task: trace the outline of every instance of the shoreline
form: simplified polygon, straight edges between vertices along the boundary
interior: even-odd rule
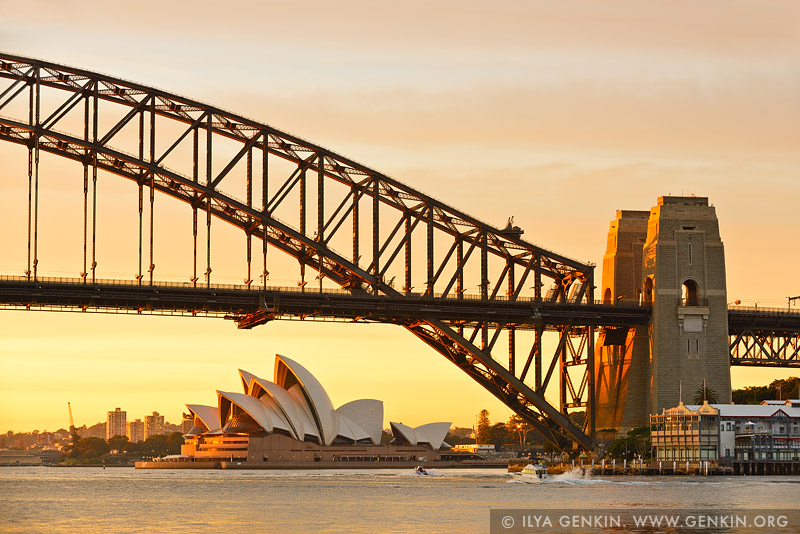
[[[465,461],[459,462],[437,461],[360,462],[298,462],[252,463],[232,461],[196,461],[192,462],[170,461],[143,461],[135,463],[135,469],[218,469],[241,470],[291,470],[295,469],[312,470],[407,469],[413,469],[418,466],[422,466],[427,469],[441,469],[464,468],[470,469],[507,468],[507,461]]]

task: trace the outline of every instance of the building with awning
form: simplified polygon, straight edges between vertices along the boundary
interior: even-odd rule
[[[800,462],[800,400],[765,401],[758,405],[718,404],[685,405],[681,402],[677,407],[664,409],[661,414],[651,415],[651,442],[656,460],[683,462],[710,461],[741,461]]]

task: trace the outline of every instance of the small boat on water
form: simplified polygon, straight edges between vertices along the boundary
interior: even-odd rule
[[[420,475],[428,475],[429,473],[420,465],[415,468],[415,474]]]
[[[544,480],[548,477],[547,470],[547,466],[543,464],[528,464],[519,472],[513,474],[520,477],[527,482],[540,482]]]

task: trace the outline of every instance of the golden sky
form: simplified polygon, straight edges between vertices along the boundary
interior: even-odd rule
[[[661,195],[698,194],[715,205],[726,250],[729,299],[767,306],[786,306],[786,296],[798,295],[800,165],[800,5],[796,1],[716,1],[702,2],[366,2],[237,2],[222,10],[217,2],[139,2],[134,6],[95,1],[1,1],[0,50],[107,73],[216,105],[300,136],[381,171],[498,227],[512,214],[529,241],[580,260],[601,264],[609,222],[617,209],[649,209]],[[358,397],[384,399],[386,418],[414,425],[442,419],[467,427],[481,408],[488,408],[493,420],[507,419],[509,411],[454,367],[402,329],[389,326],[277,322],[244,333],[219,320],[8,311],[0,322],[0,432],[67,427],[66,402],[71,401],[78,425],[105,420],[105,412],[121,406],[132,420],[156,410],[177,423],[184,403],[215,403],[215,389],[238,390],[238,366],[270,379],[276,351],[301,362],[322,381],[337,406]],[[68,236],[82,231],[80,169],[42,159],[51,181],[43,193],[41,275],[77,276],[81,255]],[[21,275],[25,267],[24,151],[0,146],[0,191],[9,198],[0,214],[0,274]],[[98,277],[132,277],[131,251],[118,249],[132,233],[133,188],[103,182],[102,221],[119,232],[103,234],[104,254]],[[733,387],[761,383],[796,372],[733,369]],[[179,259],[169,257],[158,262],[166,278],[187,279]],[[190,232],[185,216],[179,231]]]

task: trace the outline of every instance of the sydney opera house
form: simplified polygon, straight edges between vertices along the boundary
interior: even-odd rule
[[[411,462],[440,459],[441,451],[451,448],[444,441],[451,423],[433,423],[414,428],[398,423],[390,422],[393,438],[389,444],[381,445],[383,417],[383,403],[379,400],[367,399],[355,400],[335,408],[325,390],[314,376],[297,362],[276,354],[273,382],[239,370],[244,393],[217,391],[217,406],[186,404],[195,425],[184,437],[182,459],[195,462],[233,462],[255,467],[259,465],[347,462]]]

